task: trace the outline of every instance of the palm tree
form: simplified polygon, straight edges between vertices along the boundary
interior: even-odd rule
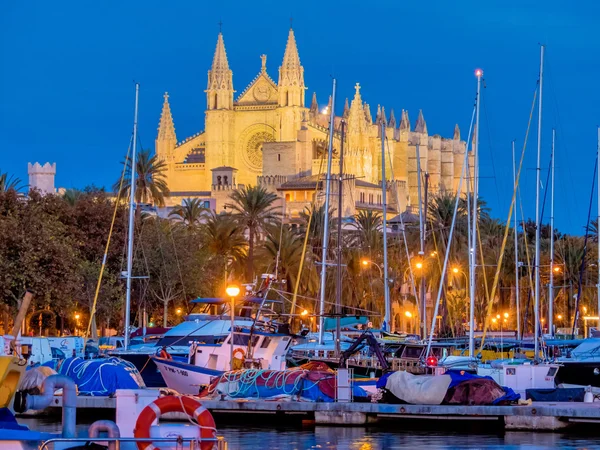
[[[358,233],[356,243],[362,250],[366,254],[371,258],[380,253],[383,247],[382,234],[382,217],[380,213],[370,210],[361,210],[354,217]]]
[[[189,226],[189,228],[193,228],[197,225],[204,214],[208,210],[203,206],[203,202],[197,198],[184,199],[183,204],[177,206],[169,213],[169,217],[174,216]]]
[[[69,204],[70,206],[74,206],[82,195],[84,193],[83,192],[77,189],[71,188],[70,189],[66,189],[62,196],[63,200]]]
[[[206,222],[201,227],[204,243],[209,253],[217,259],[217,263],[223,266],[224,282],[226,285],[228,277],[228,270],[235,264],[243,260],[246,256],[247,242],[234,217],[230,214],[217,214],[211,210]]]
[[[0,172],[0,192],[16,191],[20,191],[23,187],[22,182],[19,178],[12,176],[7,173]]]
[[[164,173],[167,168],[166,163],[155,155],[151,156],[149,150],[141,150],[136,161],[136,186],[135,190],[136,216],[141,216],[141,203],[151,203],[160,206],[164,206],[165,202],[165,197],[169,197],[169,190]],[[131,160],[129,156],[123,164],[126,164],[125,178],[119,194],[121,199],[128,199],[131,185]],[[112,187],[116,192],[119,188],[120,180]]]
[[[224,205],[233,211],[233,214],[241,226],[248,231],[248,255],[246,271],[247,280],[252,280],[253,276],[254,252],[255,242],[258,234],[265,231],[267,226],[276,220],[274,203],[278,198],[276,194],[269,192],[261,186],[249,186],[233,191],[230,196],[232,203]]]

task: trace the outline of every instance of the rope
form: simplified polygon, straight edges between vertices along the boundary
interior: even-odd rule
[[[89,322],[84,337],[83,343],[85,348],[86,342],[88,338],[92,324],[92,322],[96,312],[96,307],[104,271],[106,266],[107,257],[116,218],[119,205],[119,201],[125,175],[127,165],[125,163],[124,166],[117,193],[115,204],[107,241],[105,247],[103,258],[97,283],[91,312]],[[132,135],[126,157],[126,161],[129,156],[133,139],[133,135]]]

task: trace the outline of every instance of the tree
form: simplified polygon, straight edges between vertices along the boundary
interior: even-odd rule
[[[136,163],[136,186],[135,190],[136,214],[136,219],[141,218],[141,203],[149,203],[164,207],[166,197],[170,194],[164,173],[167,168],[166,163],[155,155],[151,156],[149,150],[141,150],[137,156]],[[125,176],[119,195],[122,200],[129,200],[131,184],[131,158],[128,156],[124,164],[126,165]],[[119,190],[120,180],[114,184],[113,188],[115,192]]]
[[[19,191],[24,188],[20,179],[10,175],[8,173],[4,173],[0,172],[0,192],[15,191]]]
[[[174,217],[179,219],[189,227],[192,228],[196,227],[207,210],[203,205],[203,202],[197,198],[184,199],[183,204],[177,206],[169,213],[169,217]]]
[[[248,244],[235,218],[230,213],[217,214],[212,210],[206,221],[201,227],[202,239],[205,247],[224,276],[224,284],[227,283],[229,269],[237,263],[243,261],[246,255]]]
[[[250,186],[233,191],[229,198],[233,201],[225,206],[233,211],[234,216],[241,226],[248,231],[248,255],[246,269],[246,278],[249,282],[253,279],[254,271],[254,252],[255,242],[259,234],[265,231],[266,227],[277,219],[275,213],[277,208],[274,204],[278,198],[276,194],[269,192],[262,186]]]

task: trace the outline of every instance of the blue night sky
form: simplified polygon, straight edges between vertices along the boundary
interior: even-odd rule
[[[266,52],[268,72],[276,80],[292,16],[307,87],[307,103],[316,90],[319,102],[325,104],[331,89],[331,75],[338,77],[338,113],[346,96],[352,98],[354,83],[361,82],[363,99],[371,104],[373,117],[377,103],[397,112],[407,108],[413,126],[421,108],[430,133],[451,137],[456,122],[466,138],[477,84],[473,72],[478,66],[486,71],[481,120],[481,192],[496,217],[506,220],[512,187],[511,141],[516,138],[519,151],[522,147],[539,68],[539,42],[547,44],[544,93],[543,180],[549,160],[552,126],[557,128],[556,185],[556,226],[563,231],[580,234],[585,223],[596,151],[596,127],[600,121],[600,39],[597,32],[600,4],[595,1],[451,1],[435,0],[427,2],[386,1],[304,2],[259,1],[70,1],[3,1],[0,14],[0,170],[27,180],[27,162],[57,162],[57,186],[82,188],[90,184],[109,187],[118,178],[132,129],[134,80],[141,82],[140,134],[143,147],[153,147],[164,91],[169,91],[179,140],[203,129],[206,79],[217,39],[219,19],[223,20],[223,32],[235,88],[239,94],[260,70],[259,55]],[[533,120],[522,180],[525,216],[534,216],[536,125]]]

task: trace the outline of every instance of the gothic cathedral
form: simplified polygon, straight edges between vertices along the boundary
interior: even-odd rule
[[[262,67],[252,82],[234,100],[233,74],[228,62],[223,36],[219,33],[206,90],[205,130],[181,141],[177,140],[167,93],[165,97],[156,140],[156,153],[167,165],[166,178],[171,194],[167,204],[175,206],[187,198],[201,198],[208,207],[221,211],[227,202],[230,191],[244,185],[261,185],[278,195],[287,217],[294,219],[309,203],[322,201],[318,193],[322,189],[327,157],[330,106],[320,111],[314,93],[310,107],[305,106],[304,68],[301,64],[294,31],[290,29],[277,83],[267,74],[266,55],[261,55]],[[466,143],[461,140],[458,125],[450,139],[428,134],[426,122],[421,111],[412,131],[407,111],[402,110],[398,123],[392,109],[388,118],[385,109],[378,105],[374,122],[369,104],[362,100],[360,86],[357,82],[353,101],[346,99],[342,116],[335,117],[333,167],[338,171],[342,123],[345,129],[343,148],[344,168],[343,215],[347,217],[362,209],[381,210],[382,172],[382,139],[384,140],[387,187],[391,214],[400,213],[418,204],[418,161],[421,171],[429,174],[429,191],[456,191],[465,159]]]

